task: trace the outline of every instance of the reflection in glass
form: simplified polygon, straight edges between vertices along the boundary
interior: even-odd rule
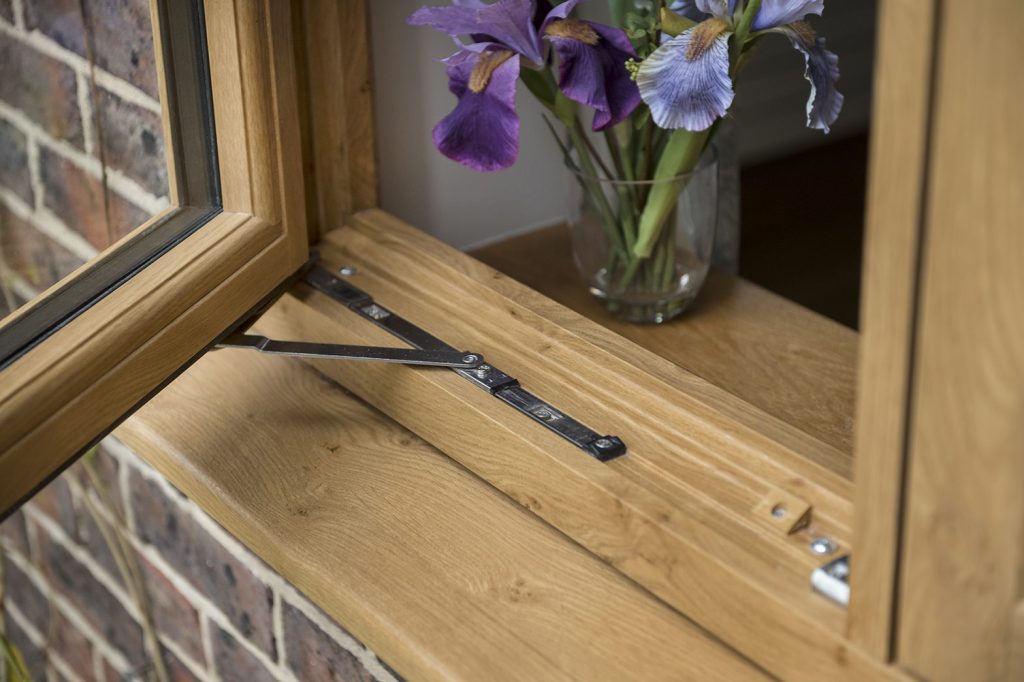
[[[167,165],[149,0],[114,3],[85,0],[71,3],[0,3],[0,319],[4,318],[81,265],[169,206]]]

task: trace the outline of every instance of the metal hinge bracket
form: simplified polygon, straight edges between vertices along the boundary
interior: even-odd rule
[[[471,351],[460,351],[375,302],[370,295],[322,267],[314,265],[312,259],[295,277],[342,304],[355,313],[405,342],[411,348],[391,348],[276,340],[244,332],[284,289],[280,289],[265,301],[243,322],[216,342],[215,348],[243,348],[269,353],[311,358],[372,361],[448,368],[513,408],[554,432],[602,462],[626,454],[626,446],[620,438],[596,432],[523,388],[515,378],[485,362],[483,354]]]
[[[452,368],[461,376],[601,461],[607,461],[626,453],[626,446],[620,438],[596,432],[523,388],[515,378],[490,364],[480,364],[473,368]],[[306,283],[344,305],[360,316],[395,336],[416,349],[435,352],[458,352],[453,347],[374,301],[370,295],[322,267],[315,266],[304,275]]]
[[[811,577],[812,588],[830,599],[843,606],[848,606],[850,594],[849,578],[850,562],[849,554],[837,558],[814,570]]]

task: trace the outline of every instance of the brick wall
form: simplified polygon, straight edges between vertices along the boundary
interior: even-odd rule
[[[154,678],[149,652],[158,647],[170,680],[390,680],[395,678],[374,656],[123,447],[110,440],[92,461],[101,478],[101,489],[86,480],[83,464],[75,465],[0,526],[4,570],[1,626],[24,654],[34,680],[85,682]],[[167,179],[148,0],[0,0],[0,319],[168,205]],[[123,553],[111,552],[119,536],[105,537],[114,528],[123,529]],[[147,618],[135,593],[138,584],[149,606]],[[146,631],[157,633],[157,644],[146,645]],[[96,491],[106,489],[112,498],[105,505]],[[124,555],[133,559],[124,571]],[[138,579],[125,582],[125,571]]]
[[[0,544],[4,558],[3,617],[7,635],[22,651],[34,680],[104,681],[154,679],[145,644],[144,618],[103,532],[110,526],[122,529],[142,582],[170,681],[213,680],[253,682],[264,680],[394,680],[398,677],[369,651],[120,443],[108,438],[90,461],[101,485],[89,481],[84,463],[78,462],[0,526]]]
[[[148,0],[0,0],[0,318],[29,300],[168,205],[166,165]]]

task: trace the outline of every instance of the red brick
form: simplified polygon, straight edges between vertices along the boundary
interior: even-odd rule
[[[0,205],[0,250],[7,266],[19,274],[36,289],[42,291],[76,269],[84,261],[50,238]]]
[[[104,201],[104,190],[101,182],[68,160],[44,148],[40,148],[40,167],[44,190],[44,204],[70,228],[81,235],[100,251],[110,244]]]
[[[84,467],[88,464],[96,475],[106,492],[109,496],[114,507],[115,517],[123,520],[125,511],[124,503],[120,483],[120,464],[117,458],[111,454],[102,442],[91,457],[85,457],[69,468],[67,476],[72,474],[84,489],[92,489],[93,485]]]
[[[124,585],[124,580],[116,561],[113,552],[96,519],[83,500],[78,500],[77,508],[78,514],[77,525],[78,533],[75,539],[78,545],[84,547],[92,558],[106,571],[107,575],[120,585]],[[115,528],[110,527],[110,532],[116,532]]]
[[[54,627],[51,632],[52,638],[50,645],[52,649],[84,682],[88,682],[95,679],[93,672],[93,648],[86,636],[66,619],[57,611],[55,615]]]
[[[133,179],[155,196],[167,195],[167,170],[161,116],[122,99],[115,94],[100,87],[97,99],[97,116],[100,128],[104,163]]]
[[[5,599],[17,606],[22,615],[40,632],[47,633],[50,621],[50,606],[48,598],[24,572],[14,562],[6,561],[4,565],[4,585]]]
[[[285,646],[287,654],[287,663],[298,679],[310,682],[369,682],[375,679],[351,652],[345,649],[297,608],[288,603],[284,603],[283,619]]]
[[[215,604],[244,636],[273,659],[277,655],[272,625],[272,591],[256,575],[213,537],[188,514],[183,513],[176,501],[166,497],[162,487],[133,470],[129,482],[130,500],[140,540],[153,546],[175,570]]]
[[[31,498],[30,502],[32,507],[42,512],[53,520],[73,539],[78,537],[77,520],[77,514],[69,487],[66,481],[61,478],[57,478],[44,487]]]
[[[92,33],[96,65],[101,68],[131,83],[155,98],[159,97],[156,73],[152,29],[148,0],[87,0],[89,26]]]
[[[30,552],[25,518],[23,512],[19,509],[12,512],[10,516],[0,524],[0,537],[3,541],[3,547],[8,551],[13,551],[28,559]]]
[[[26,29],[40,31],[62,46],[85,57],[87,53],[86,49],[83,10],[80,0],[23,0],[24,13]]]
[[[148,0],[28,0],[24,0],[26,27],[30,30],[37,29],[59,44],[83,57],[87,57],[87,38],[84,21],[88,21],[94,57],[97,66],[131,83],[154,97],[158,97],[152,29]]]
[[[165,648],[162,648],[162,655],[164,663],[170,682],[199,682],[197,677],[171,652]],[[108,675],[107,682],[114,682]]]
[[[20,652],[28,672],[32,680],[47,680],[47,659],[45,651],[33,644],[24,630],[7,614],[5,620],[6,636],[13,646]]]
[[[79,148],[84,148],[83,126],[78,106],[77,81],[75,72],[68,66],[5,34],[0,34],[0,100],[25,113],[27,117],[45,130],[54,138],[64,140]]]
[[[39,532],[40,559],[51,586],[66,598],[90,623],[104,639],[123,654],[133,665],[141,666],[146,664],[142,628],[132,617],[121,602],[94,576],[88,568],[76,559],[59,543],[50,538],[46,532]]]
[[[34,196],[31,185],[28,163],[26,136],[12,124],[0,119],[0,185],[4,186],[26,202],[31,207],[34,203]]]
[[[124,198],[116,192],[108,188],[107,193],[111,242],[116,243],[152,217],[150,214]]]
[[[241,644],[234,639],[230,634],[217,626],[212,625],[210,634],[213,654],[215,661],[215,668],[223,682],[273,682],[276,678],[266,667]]]
[[[199,616],[196,610],[184,595],[180,593],[162,572],[143,557],[137,554],[137,559],[150,600],[155,625],[161,635],[176,643],[194,660],[201,662],[205,661],[200,631]]]
[[[111,532],[124,528],[124,516],[123,505],[118,478],[118,461],[98,450],[93,456],[78,461],[63,476],[78,481],[82,495],[87,494]],[[116,582],[124,585],[124,580],[102,528],[83,498],[76,497],[76,507],[78,511],[78,534],[76,539]],[[101,494],[95,487],[85,468],[87,464],[94,471],[105,493]]]

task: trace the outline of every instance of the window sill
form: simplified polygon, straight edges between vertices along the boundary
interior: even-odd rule
[[[853,424],[858,336],[857,332],[738,277],[712,271],[700,297],[682,321],[663,326],[629,324],[615,319],[583,288],[573,264],[568,229],[557,224],[477,250],[470,254],[493,268],[696,375],[844,453],[852,453]],[[848,461],[840,473],[852,478],[852,468]]]
[[[585,679],[762,679],[762,674],[717,640],[426,443],[299,361],[221,350],[203,358],[118,429],[117,435],[272,567],[402,674],[412,679],[580,678]]]

